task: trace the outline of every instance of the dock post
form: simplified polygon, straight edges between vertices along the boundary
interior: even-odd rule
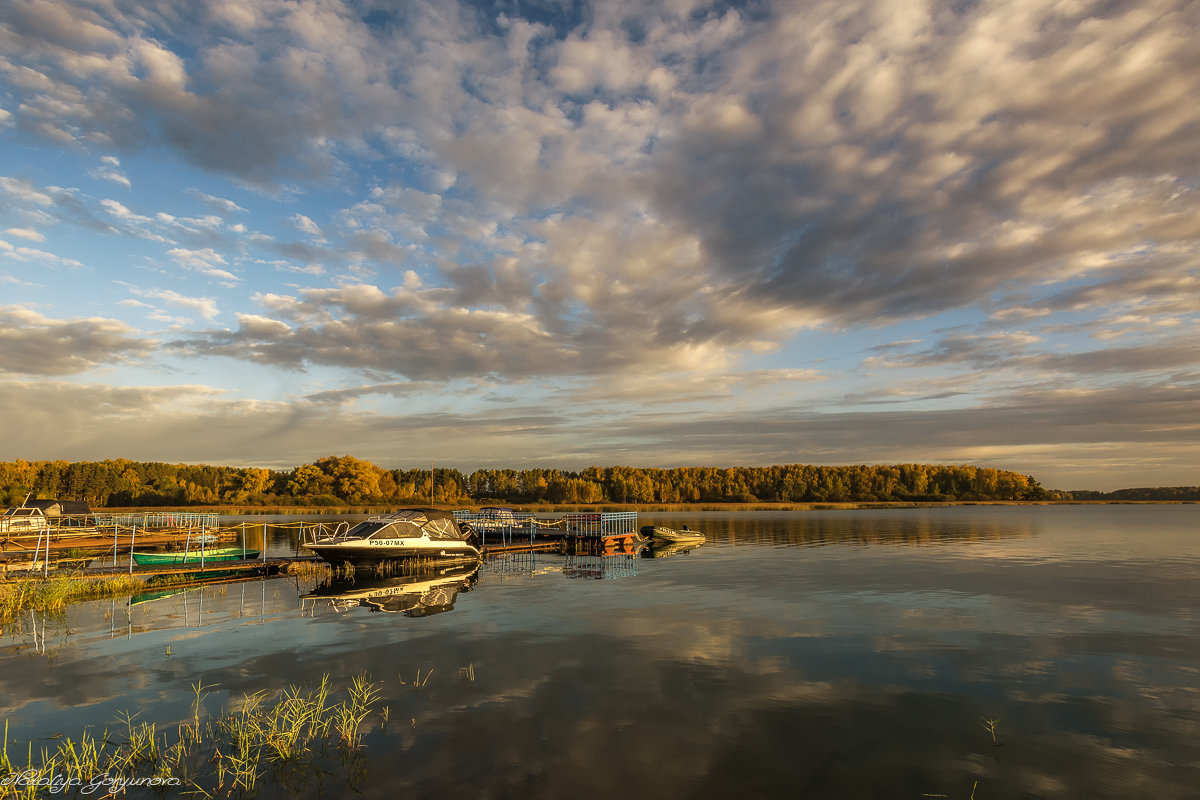
[[[118,525],[114,519],[114,536],[113,557],[114,559],[113,564],[114,570],[117,566],[118,542]]]
[[[261,559],[265,564],[266,558],[267,545],[266,528],[266,524],[265,521],[262,525],[262,542]]]
[[[133,574],[135,540],[136,536],[136,522],[131,529],[130,549],[129,568],[129,574]]]
[[[245,560],[246,554],[246,537],[245,524],[244,520],[241,524],[242,557],[243,560]]]

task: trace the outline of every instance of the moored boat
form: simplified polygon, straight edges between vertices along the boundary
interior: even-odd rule
[[[702,532],[689,530],[686,525],[681,529],[675,529],[664,526],[645,526],[641,528],[641,535],[656,541],[681,543],[688,542],[702,542],[707,539]]]
[[[134,551],[132,555],[135,563],[141,566],[189,564],[257,559],[260,554],[259,550],[244,549],[240,547],[227,547],[223,548],[209,548],[202,551],[198,548],[181,551],[144,552]]]
[[[478,535],[470,525],[456,522],[452,512],[425,508],[413,508],[387,515],[372,517],[342,532],[302,544],[307,549],[336,566],[349,563],[355,566],[375,566],[381,561],[416,558],[436,560],[455,560],[478,559],[480,555]]]

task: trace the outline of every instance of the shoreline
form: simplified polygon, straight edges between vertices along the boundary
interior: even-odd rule
[[[480,503],[425,503],[421,502],[328,506],[249,506],[227,505],[197,506],[113,506],[95,510],[105,512],[178,512],[217,513],[230,516],[361,514],[382,514],[403,508],[422,507],[452,510],[490,505],[505,507],[520,511],[554,513],[594,513],[628,511],[667,513],[730,511],[740,512],[857,510],[960,507],[965,506],[1058,506],[1131,505],[1199,505],[1200,500],[1115,500],[968,500],[946,501],[841,501],[756,503],[714,502],[684,503],[602,503],[586,505],[570,504],[509,502],[490,500]]]

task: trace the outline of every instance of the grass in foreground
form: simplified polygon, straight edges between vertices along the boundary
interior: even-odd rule
[[[324,758],[333,754],[352,759],[361,746],[363,726],[379,696],[378,685],[361,676],[353,680],[343,701],[333,702],[327,676],[314,688],[291,687],[271,701],[266,691],[244,696],[236,710],[228,710],[213,718],[201,719],[201,707],[208,687],[195,683],[194,718],[161,733],[153,723],[138,723],[129,714],[120,719],[116,730],[105,730],[99,737],[86,732],[78,739],[60,738],[56,750],[26,748],[24,767],[14,761],[8,747],[7,724],[0,759],[0,798],[37,798],[49,791],[72,795],[101,797],[124,794],[133,787],[177,794],[182,790],[203,797],[250,797],[258,792],[260,780],[268,775],[286,791],[298,791],[311,781],[320,781],[325,768]]]

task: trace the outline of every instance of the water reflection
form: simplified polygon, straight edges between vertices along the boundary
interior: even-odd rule
[[[425,568],[401,577],[334,579],[323,584],[303,597],[309,614],[324,611],[342,612],[357,606],[365,607],[370,611],[397,613],[410,617],[423,617],[452,610],[458,593],[469,591],[478,580],[481,565],[477,562],[440,568]]]
[[[589,579],[606,580],[632,577],[638,574],[636,553],[613,553],[600,555],[583,554],[566,556],[566,561],[562,569],[562,576],[573,579]]]
[[[986,513],[963,515],[960,509],[901,509],[885,511],[879,510],[798,513],[766,511],[740,514],[733,512],[652,513],[639,517],[640,521],[650,523],[685,522],[708,536],[728,543],[780,546],[925,546],[1031,538],[1037,534],[1031,520],[1004,515],[991,516]]]
[[[686,555],[704,545],[703,540],[693,542],[651,542],[642,550],[641,555],[647,558],[666,558],[681,555]]]
[[[317,584],[276,579],[216,590],[72,608],[60,628],[40,617],[23,621],[18,646],[0,650],[0,715],[12,721],[11,739],[25,740],[109,724],[123,710],[166,724],[189,716],[193,683],[215,684],[210,711],[245,694],[328,677],[338,687],[365,673],[378,683],[393,724],[370,717],[356,796],[473,796],[501,798],[724,797],[728,795],[851,798],[945,796],[956,798],[1193,798],[1200,781],[1200,586],[1194,509],[976,509],[882,513],[644,515],[688,524],[710,534],[706,546],[668,559],[511,553],[487,561],[457,589],[447,588],[455,613],[436,613],[412,624],[362,612],[361,599],[346,598],[359,612],[308,614],[300,597],[316,595]],[[303,789],[301,797],[349,794],[331,775],[323,788]],[[995,720],[1000,750],[981,721]],[[287,796],[268,786],[262,798]]]

